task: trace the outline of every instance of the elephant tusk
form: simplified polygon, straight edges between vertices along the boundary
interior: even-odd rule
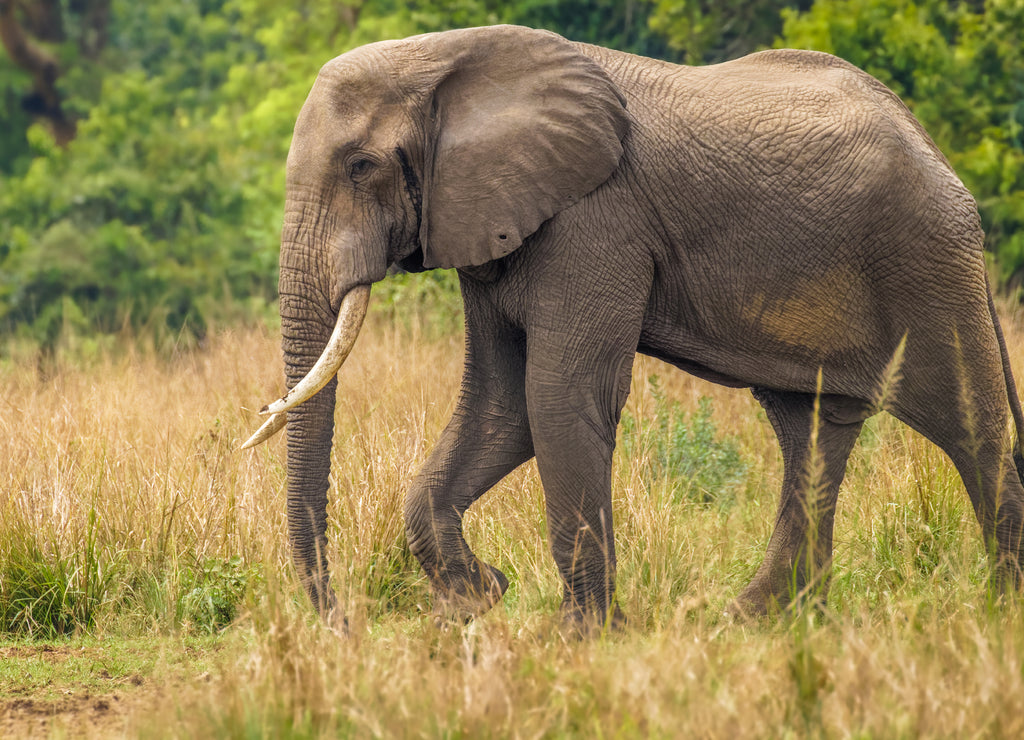
[[[322,354],[307,375],[301,380],[282,398],[261,409],[260,414],[265,416],[281,414],[301,404],[314,395],[335,376],[350,352],[357,338],[366,313],[370,291],[370,285],[360,285],[351,289],[343,298],[334,330]]]
[[[264,423],[245,443],[240,446],[242,450],[252,448],[267,440],[281,430],[286,424],[288,414],[282,413],[272,415]]]

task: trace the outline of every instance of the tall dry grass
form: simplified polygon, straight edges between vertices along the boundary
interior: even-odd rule
[[[621,602],[631,621],[623,632],[579,643],[556,629],[560,589],[545,538],[542,491],[533,465],[523,466],[477,504],[466,518],[467,539],[478,553],[508,574],[512,584],[499,608],[468,626],[436,625],[430,617],[426,580],[405,547],[401,509],[405,486],[443,427],[454,402],[461,366],[460,336],[421,336],[414,325],[397,325],[372,316],[340,377],[330,511],[331,558],[352,634],[342,639],[317,623],[290,575],[284,516],[284,449],[280,437],[249,454],[236,451],[258,422],[251,410],[281,392],[282,373],[275,334],[254,330],[220,333],[206,347],[169,359],[134,350],[48,363],[30,357],[1,364],[3,454],[0,458],[0,611],[6,629],[39,635],[89,630],[107,637],[227,628],[220,670],[209,683],[167,697],[159,713],[137,717],[130,731],[148,736],[453,737],[803,737],[1010,737],[1024,734],[1024,624],[1019,599],[990,593],[980,532],[956,473],[941,452],[884,414],[869,421],[851,460],[837,515],[833,582],[828,609],[761,624],[732,624],[720,615],[758,566],[772,526],[783,470],[771,426],[748,393],[711,386],[644,357],[637,361],[627,415],[637,422],[615,460],[614,496]],[[664,471],[665,433],[712,466],[731,465],[726,491],[693,493],[697,484]],[[1023,379],[1024,340],[1011,319],[1005,327],[1018,378]]]

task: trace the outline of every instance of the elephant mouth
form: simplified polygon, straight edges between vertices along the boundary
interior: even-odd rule
[[[342,299],[334,329],[321,355],[310,370],[286,395],[262,408],[259,415],[269,417],[259,429],[242,445],[241,449],[249,449],[262,443],[282,429],[286,425],[287,411],[301,404],[313,396],[335,376],[349,354],[357,338],[366,314],[370,290],[370,285],[360,285],[351,289]]]

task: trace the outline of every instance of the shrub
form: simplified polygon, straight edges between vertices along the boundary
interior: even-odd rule
[[[715,503],[722,505],[730,502],[735,488],[744,478],[747,466],[743,460],[736,440],[719,434],[712,417],[711,399],[701,397],[696,412],[687,415],[679,403],[665,398],[656,375],[647,379],[656,404],[653,419],[638,419],[626,409],[622,415],[620,444],[626,458],[640,460],[647,485],[666,485],[671,502],[678,504],[687,501],[706,504]]]

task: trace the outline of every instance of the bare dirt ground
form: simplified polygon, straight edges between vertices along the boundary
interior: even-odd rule
[[[77,681],[47,677],[47,667],[59,676],[63,664],[70,662],[102,662],[104,648],[41,644],[0,647],[0,659],[8,676],[23,673],[25,680],[21,685],[15,681],[7,682],[0,692],[0,738],[26,738],[49,737],[53,735],[76,738],[109,737],[123,736],[130,725],[130,717],[155,706],[160,702],[161,689],[138,673],[114,676],[104,668],[99,668]]]

